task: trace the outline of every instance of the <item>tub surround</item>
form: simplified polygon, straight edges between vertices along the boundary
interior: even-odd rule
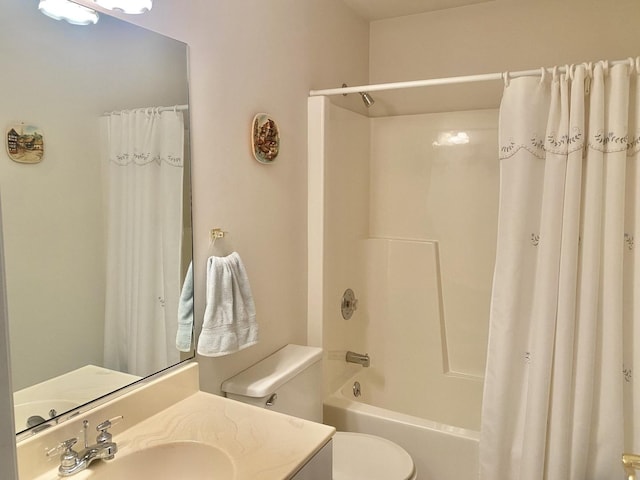
[[[123,415],[124,419],[110,430],[119,450],[116,459],[139,450],[169,442],[184,441],[198,441],[218,448],[231,458],[235,473],[234,480],[270,480],[291,478],[330,441],[335,428],[268,411],[198,390],[198,364],[193,361],[143,386],[73,419],[18,443],[18,466],[20,479],[57,480],[58,458],[48,459],[42,452],[69,438],[77,436],[85,419],[90,422],[90,436],[94,436],[95,426],[103,420]],[[88,479],[92,469],[103,467],[95,462],[89,469],[72,476],[78,480]]]

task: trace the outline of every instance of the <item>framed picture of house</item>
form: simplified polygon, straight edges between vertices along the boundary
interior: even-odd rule
[[[35,126],[21,123],[8,126],[6,133],[6,147],[8,155],[13,161],[30,164],[42,162],[44,153],[44,136],[41,129]]]

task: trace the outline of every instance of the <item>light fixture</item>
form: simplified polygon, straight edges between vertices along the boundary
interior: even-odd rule
[[[87,25],[97,23],[99,16],[96,11],[84,6],[75,3],[68,0],[40,0],[38,8],[44,14],[56,20],[64,20],[71,24],[78,25]]]
[[[439,132],[437,141],[434,141],[432,145],[436,147],[443,146],[463,145],[470,143],[470,138],[467,132],[462,131],[454,132],[451,131],[447,132]]]
[[[109,10],[116,10],[128,14],[142,14],[152,9],[153,0],[93,0],[100,6]]]

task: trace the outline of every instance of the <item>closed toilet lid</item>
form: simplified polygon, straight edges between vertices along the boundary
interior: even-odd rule
[[[414,476],[414,466],[411,456],[400,446],[390,441],[380,437],[365,434],[346,432],[337,432],[333,438],[333,480],[411,480]]]

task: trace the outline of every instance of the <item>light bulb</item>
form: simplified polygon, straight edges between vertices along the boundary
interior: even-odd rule
[[[67,0],[40,0],[38,8],[44,14],[56,20],[64,20],[71,24],[80,25],[87,25],[97,23],[99,16],[97,12],[91,9]]]
[[[145,13],[152,9],[153,0],[93,0],[99,5],[104,8],[111,10],[117,10],[127,14],[138,14]]]

